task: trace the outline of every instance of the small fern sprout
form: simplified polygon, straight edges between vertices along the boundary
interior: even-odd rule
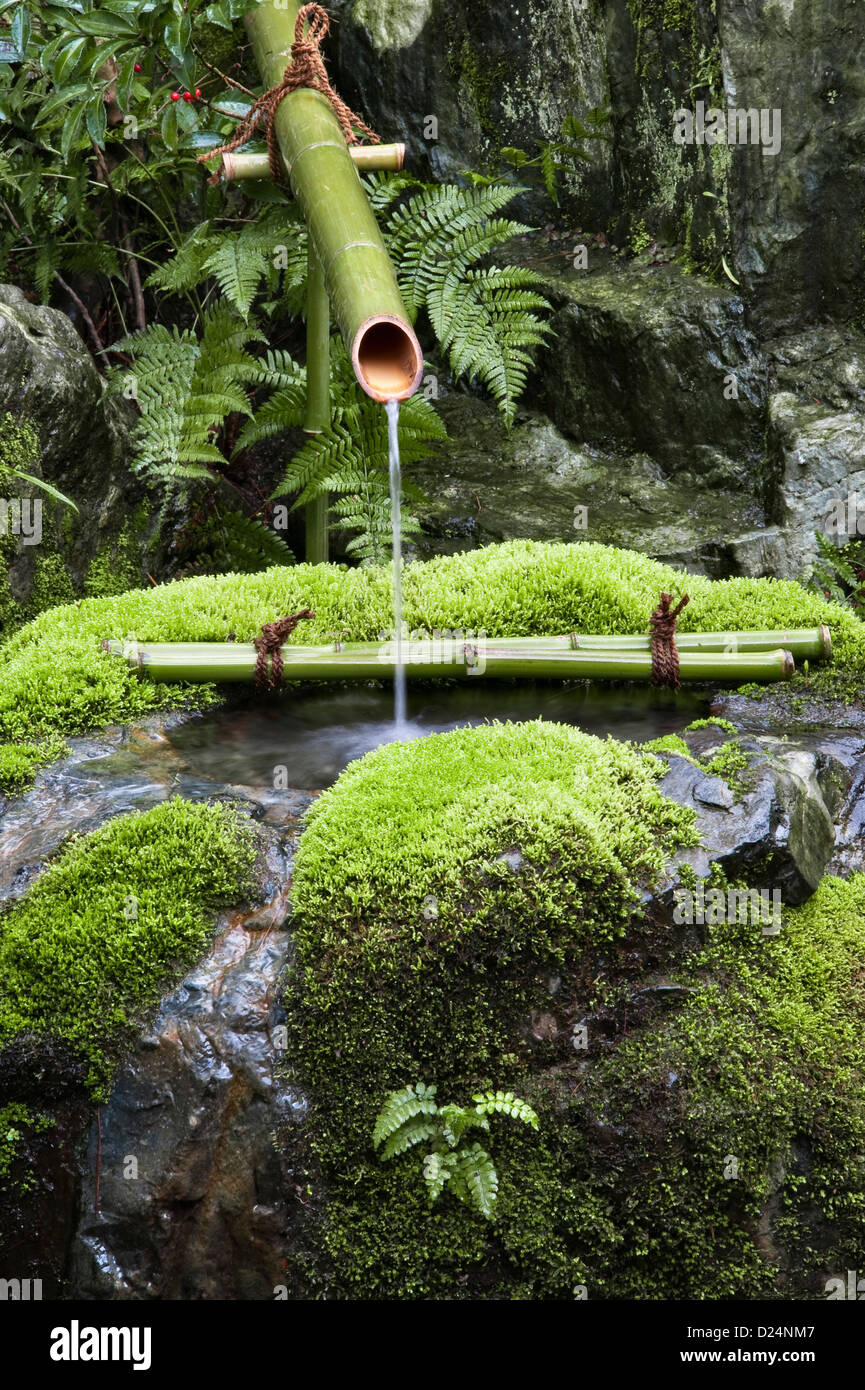
[[[436,1088],[420,1082],[389,1093],[373,1129],[373,1144],[383,1160],[392,1158],[419,1144],[429,1142],[432,1146],[423,1159],[422,1171],[431,1206],[448,1186],[455,1197],[487,1219],[492,1219],[500,1180],[491,1156],[477,1140],[461,1148],[463,1138],[470,1129],[490,1130],[489,1114],[502,1114],[538,1129],[538,1117],[532,1108],[510,1091],[487,1091],[473,1096],[474,1105],[463,1107],[454,1103],[438,1106],[435,1099]]]

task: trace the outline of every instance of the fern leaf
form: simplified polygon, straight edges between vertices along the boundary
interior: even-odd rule
[[[434,1203],[452,1177],[457,1163],[457,1155],[452,1153],[443,1153],[432,1152],[425,1157],[423,1167],[423,1176],[426,1183],[431,1204]]]
[[[490,1155],[481,1145],[475,1143],[454,1156],[456,1160],[451,1176],[451,1187],[457,1197],[468,1205],[472,1206],[487,1219],[491,1219],[498,1192],[498,1176]]]
[[[376,1149],[409,1120],[417,1116],[434,1114],[436,1109],[435,1098],[436,1086],[427,1086],[423,1083],[418,1083],[414,1086],[409,1085],[388,1095],[376,1120],[373,1135],[373,1144]]]
[[[437,1132],[437,1124],[428,1118],[419,1115],[408,1120],[386,1139],[380,1155],[383,1160],[387,1160],[404,1152],[420,1143],[433,1138]]]
[[[500,1090],[476,1094],[473,1098],[477,1115],[504,1114],[528,1124],[534,1129],[538,1129],[539,1121],[536,1112],[524,1101],[516,1097],[512,1091],[505,1092]]]

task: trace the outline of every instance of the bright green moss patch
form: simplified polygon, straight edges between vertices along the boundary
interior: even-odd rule
[[[56,736],[50,736],[39,743],[0,744],[0,794],[12,794],[22,791],[33,783],[37,771],[66,754],[67,748],[63,740]]]
[[[94,598],[46,612],[13,635],[0,649],[0,738],[18,739],[49,731],[73,734],[114,722],[130,722],[150,711],[213,703],[217,696],[213,686],[160,686],[138,681],[120,660],[101,654],[100,638],[133,636],[143,641],[224,641],[233,632],[239,641],[251,641],[264,623],[307,606],[316,609],[316,620],[299,625],[292,642],[329,641],[339,635],[354,640],[374,640],[393,623],[390,569],[298,565],[254,574],[201,577],[116,596]],[[484,629],[488,636],[552,634],[578,630],[601,633],[644,632],[661,589],[690,592],[691,601],[679,622],[684,632],[830,624],[836,656],[834,667],[811,673],[811,691],[832,690],[841,680],[846,695],[859,691],[865,672],[865,625],[854,615],[793,583],[761,579],[735,579],[717,582],[680,572],[638,553],[589,543],[570,545],[519,541],[408,566],[405,575],[405,617],[411,629]]]
[[[686,758],[693,762],[693,757],[685,741],[677,734],[667,734],[647,741],[640,746],[646,751],[659,754],[670,752]]]
[[[697,731],[706,728],[717,728],[735,736],[738,732],[736,725],[730,721],[722,718],[710,717],[711,718],[698,719],[691,722],[687,727],[685,732]]]
[[[655,761],[611,738],[603,741],[569,727],[539,721],[520,724],[492,724],[384,746],[351,765],[311,809],[295,867],[294,902],[300,920],[315,922],[316,950],[333,951],[343,960],[365,960],[374,971],[389,967],[397,934],[410,951],[459,949],[475,935],[497,930],[503,902],[512,918],[501,947],[519,954],[525,932],[541,933],[549,952],[558,957],[584,937],[607,938],[623,930],[634,908],[634,883],[656,880],[673,845],[696,842],[689,814],[657,793]],[[551,860],[556,863],[555,884],[547,881]]]
[[[700,764],[709,775],[720,777],[731,787],[739,798],[743,795],[748,785],[747,773],[750,766],[750,758],[735,738],[728,742],[713,756],[700,759]]]
[[[316,1152],[333,1190],[324,1242],[344,1291],[402,1298],[451,1287],[464,1262],[481,1258],[487,1238],[454,1199],[445,1198],[429,1213],[417,1176],[379,1164],[369,1145],[371,1127],[387,1093],[422,1075],[447,1094],[510,1085],[529,1065],[528,1019],[550,999],[544,978],[570,972],[585,953],[614,946],[640,906],[639,889],[658,878],[674,848],[696,841],[692,816],[657,793],[658,761],[629,746],[542,721],[518,725],[489,725],[384,747],[353,764],[313,807],[298,851],[293,888],[298,966],[287,995],[291,1070],[309,1090],[316,1105]],[[502,1180],[496,1220],[515,1227],[509,1239],[514,1255],[547,1238],[529,1211],[563,1218],[561,1201],[546,1188],[556,1170],[557,1135],[540,1133],[527,1148],[524,1135],[497,1136],[491,1150]],[[561,1232],[541,1257],[542,1264],[562,1258]],[[496,1145],[508,1156],[500,1166]]]
[[[64,1043],[89,1063],[88,1082],[95,1092],[104,1089],[111,1072],[110,1053],[134,1018],[156,1001],[193,964],[207,944],[217,906],[242,899],[249,888],[255,849],[254,829],[239,809],[225,804],[189,803],[176,799],[146,812],[118,817],[86,837],[74,837],[23,898],[0,916],[0,1047],[22,1034]]]

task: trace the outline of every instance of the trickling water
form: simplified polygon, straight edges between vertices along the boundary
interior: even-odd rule
[[[400,729],[406,722],[407,697],[406,692],[406,673],[403,660],[402,569],[401,536],[401,471],[398,434],[399,402],[392,398],[386,402],[388,425],[390,498],[391,507],[393,564],[394,646],[394,718],[396,726]]]

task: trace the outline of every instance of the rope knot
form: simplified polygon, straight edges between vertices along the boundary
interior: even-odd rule
[[[259,98],[239,123],[231,141],[198,157],[198,162],[208,161],[219,155],[230,153],[248,141],[264,121],[271,177],[277,183],[283,178],[283,168],[275,128],[275,116],[281,101],[291,92],[301,88],[315,89],[329,101],[339,122],[346,144],[359,143],[353,127],[359,128],[371,143],[380,143],[380,138],[338,95],[329,81],[320,48],[321,43],[329,31],[330,23],[327,13],[319,4],[311,3],[303,6],[297,15],[289,65],[285,68],[282,79]],[[208,180],[211,185],[219,183],[221,174],[218,169]],[[304,30],[308,20],[309,27],[304,36]]]
[[[679,657],[675,639],[678,617],[689,601],[689,595],[684,594],[675,607],[671,608],[673,595],[661,591],[659,604],[651,616],[651,640],[652,670],[651,683],[656,686],[666,686],[674,689],[679,687]]]
[[[282,682],[284,669],[282,646],[301,620],[315,618],[315,611],[304,609],[295,614],[263,625],[259,636],[254,639],[254,645],[258,655],[255,670],[256,686],[261,689],[278,689]]]

